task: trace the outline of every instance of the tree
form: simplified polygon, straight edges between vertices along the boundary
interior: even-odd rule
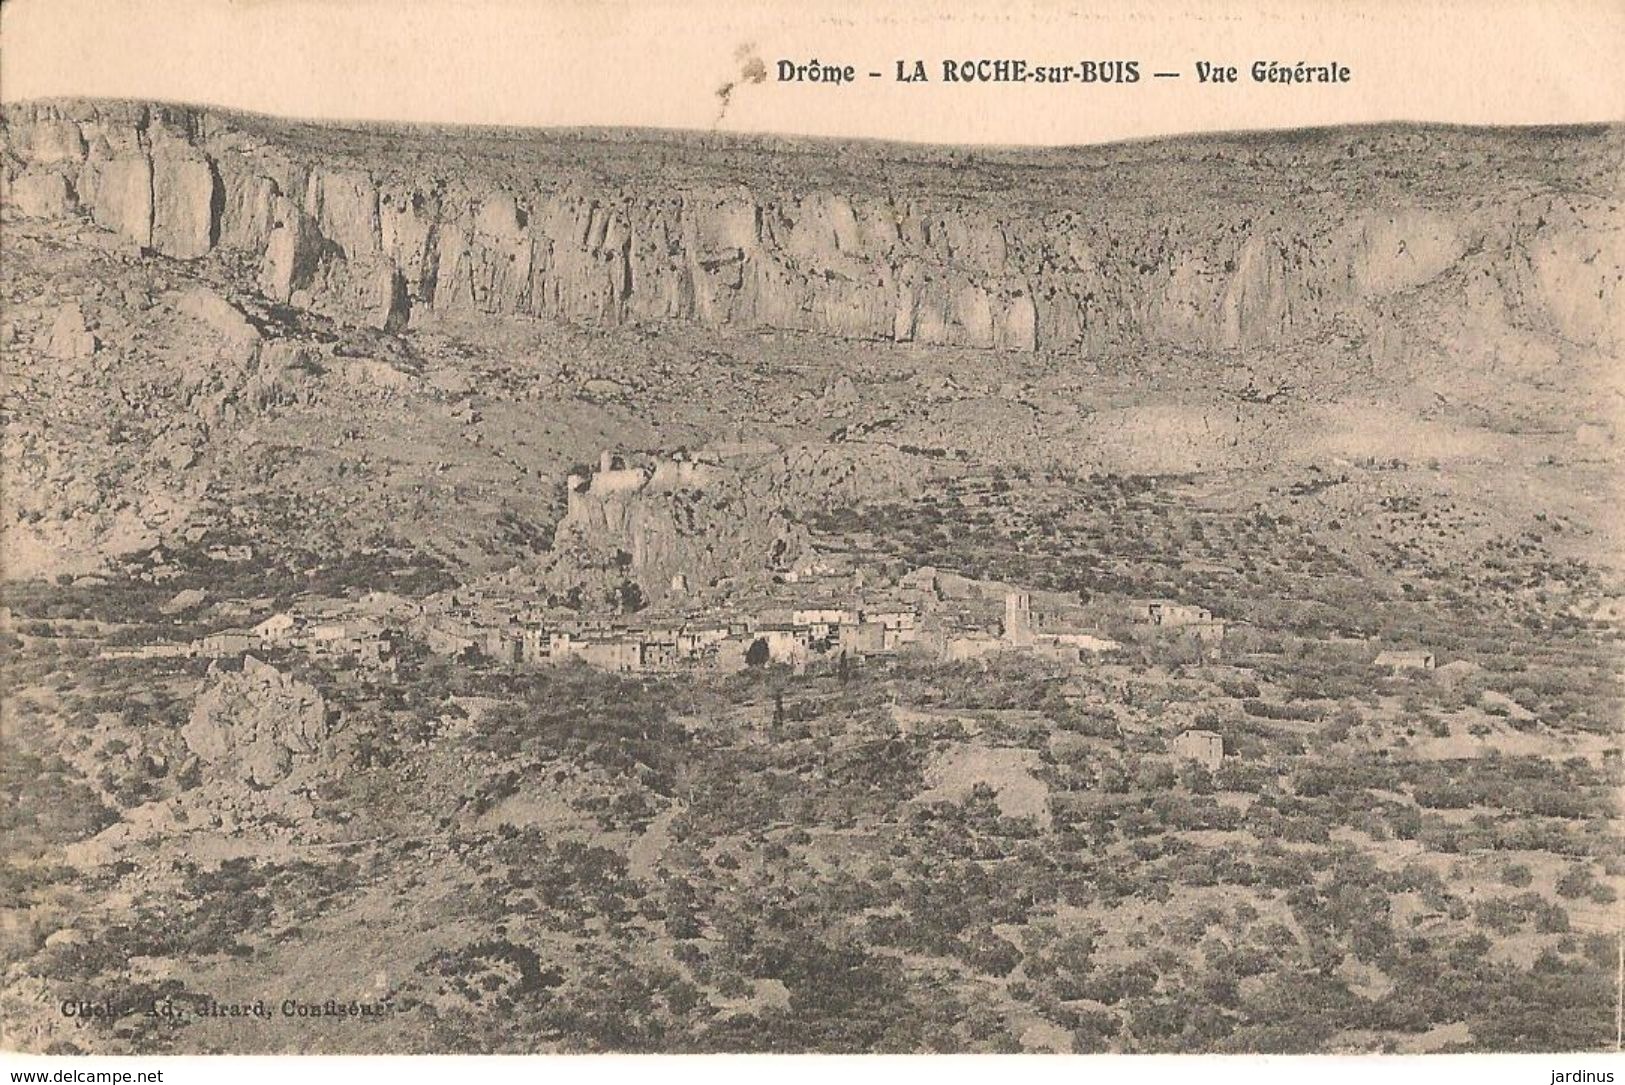
[[[636,582],[628,580],[621,583],[613,601],[623,613],[634,613],[643,609],[647,604],[645,596],[640,587]]]

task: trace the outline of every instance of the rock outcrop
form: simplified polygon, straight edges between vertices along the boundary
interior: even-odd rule
[[[145,155],[127,155],[101,161],[91,160],[86,165],[93,218],[97,223],[143,247],[151,245],[153,214],[152,163]]]
[[[806,551],[806,531],[791,520],[769,472],[736,472],[720,464],[662,459],[650,464],[607,464],[597,473],[572,475],[567,482],[568,509],[556,532],[544,579],[561,594],[575,588],[588,595],[611,596],[624,584],[636,584],[643,600],[663,598],[674,582],[705,588],[725,577],[760,575],[789,567]]]
[[[152,165],[152,201],[151,246],[159,252],[182,259],[194,259],[206,255],[218,241],[222,196],[212,163],[200,153],[158,156]]]
[[[268,788],[283,780],[297,767],[318,763],[332,734],[326,705],[318,690],[249,655],[241,672],[218,672],[198,696],[189,720],[180,733],[190,751],[214,772],[257,788]]]
[[[1550,329],[1584,345],[1617,350],[1625,226],[1617,201],[1542,192],[1542,175],[1498,187],[1503,204],[1487,214],[1476,193],[1450,189],[1452,155],[1465,164],[1506,133],[1430,133],[1437,160],[1424,177],[1380,169],[1383,159],[1414,165],[1415,135],[1404,129],[1342,132],[1265,145],[1209,140],[1181,148],[1108,148],[1047,153],[1047,158],[997,151],[963,163],[942,152],[879,149],[832,156],[821,147],[792,143],[799,180],[788,192],[761,165],[777,152],[744,141],[703,148],[675,139],[628,152],[616,139],[542,134],[493,146],[476,133],[438,133],[432,150],[391,155],[409,136],[386,128],[356,136],[218,112],[122,103],[23,103],[5,110],[7,198],[26,214],[62,215],[81,202],[97,222],[165,255],[191,260],[223,245],[261,260],[263,291],[275,301],[351,315],[385,329],[417,316],[504,312],[594,325],[672,320],[976,349],[1091,353],[1152,344],[1239,352],[1284,344],[1345,324],[1366,325],[1386,299],[1427,286],[1466,290],[1474,252],[1512,253],[1493,262],[1488,287],[1521,325]],[[1575,167],[1600,169],[1620,152],[1618,131],[1576,129],[1561,138]],[[1324,185],[1352,162],[1383,184],[1351,195]],[[1113,185],[1112,167],[1141,178],[1150,174],[1180,199]],[[660,154],[659,176],[619,170]],[[977,186],[955,184],[960,169],[976,171]]]
[[[9,182],[4,191],[4,201],[26,217],[44,219],[58,219],[67,217],[77,206],[69,182],[62,175],[52,172],[21,174]]]
[[[274,301],[285,303],[290,301],[294,293],[307,287],[318,269],[323,242],[320,232],[299,207],[280,195],[273,195],[270,200],[268,224],[260,277],[261,290]],[[239,221],[232,235],[246,245],[252,245],[257,233],[255,220]]]

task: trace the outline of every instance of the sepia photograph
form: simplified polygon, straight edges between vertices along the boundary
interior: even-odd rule
[[[884,18],[854,3],[735,5],[328,0],[13,3],[0,10],[0,1047],[17,1068],[75,1067],[66,1056],[727,1054],[1596,1056],[1618,1052],[1625,981],[1624,662],[1625,13],[1613,5],[1242,5],[900,3]],[[1521,1080],[1610,1082],[1587,1061],[1544,1059]]]

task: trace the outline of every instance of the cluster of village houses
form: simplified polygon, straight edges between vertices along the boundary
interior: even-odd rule
[[[314,614],[279,612],[250,627],[218,631],[189,642],[166,642],[108,648],[101,653],[104,658],[145,658],[196,657],[218,659],[238,657],[250,652],[281,648],[296,650],[314,658],[347,659],[363,666],[391,670],[404,631],[388,618],[343,612],[329,608]]]
[[[1008,584],[980,581],[924,567],[890,581],[864,583],[864,576],[815,567],[791,575],[752,605],[699,607],[685,612],[588,617],[554,609],[517,607],[510,598],[464,589],[419,603],[377,592],[346,607],[338,601],[312,605],[308,612],[279,612],[249,627],[214,632],[192,642],[109,648],[105,656],[231,658],[280,649],[392,672],[401,643],[416,639],[436,654],[507,666],[546,665],[574,660],[616,673],[666,672],[689,668],[732,670],[775,662],[801,669],[816,660],[853,660],[908,651],[951,662],[1016,652],[1074,665],[1121,647],[1118,642],[1087,631],[1088,617],[1060,596],[1039,596]],[[1137,603],[1123,616],[1136,634],[1186,637],[1211,655],[1222,643],[1225,626],[1203,607],[1164,601]],[[1220,734],[1189,729],[1173,739],[1171,755],[1217,772],[1225,755]]]
[[[330,604],[311,613],[279,612],[250,627],[215,632],[191,642],[108,649],[106,655],[227,657],[280,648],[372,668],[391,669],[401,642],[416,639],[437,655],[483,659],[500,665],[542,665],[575,660],[613,672],[658,672],[692,668],[731,670],[769,662],[801,669],[818,660],[860,659],[910,651],[949,661],[977,659],[1008,651],[1076,664],[1121,645],[1090,630],[1092,622],[1061,596],[1041,597],[1012,586],[922,568],[892,580],[815,565],[789,576],[748,603],[725,599],[684,609],[668,608],[635,614],[591,616],[518,602],[501,594],[464,589],[418,603],[396,597],[374,597],[346,611]],[[1222,642],[1225,626],[1203,607],[1151,601],[1134,607],[1127,618],[1142,628],[1189,637],[1211,655]]]
[[[1060,596],[922,567],[895,578],[814,563],[755,593],[748,603],[726,593],[640,613],[593,616],[521,602],[508,593],[464,588],[419,602],[379,592],[354,601],[329,600],[273,614],[254,625],[214,632],[189,642],[109,647],[103,657],[230,659],[281,649],[373,670],[394,671],[401,646],[414,640],[436,654],[504,666],[548,665],[573,661],[619,673],[671,672],[686,669],[736,670],[772,662],[801,670],[810,664],[910,652],[945,661],[963,661],[1014,652],[1075,666],[1122,647],[1121,642],[1097,634],[1102,625],[1115,625],[1119,636],[1184,639],[1209,658],[1218,656],[1226,625],[1201,606],[1169,601],[1141,601],[1116,612],[1116,624]],[[1225,757],[1222,735],[1191,728],[1173,738],[1171,756],[1217,772]],[[1380,651],[1374,663],[1393,672],[1434,670],[1434,655],[1424,649]]]
[[[966,660],[1014,650],[1072,663],[1121,646],[1087,631],[1061,608],[1035,609],[1031,592],[923,568],[879,585],[817,566],[788,578],[749,607],[736,603],[667,614],[586,618],[542,610],[516,611],[502,601],[460,595],[423,625],[428,648],[443,655],[479,655],[501,664],[546,664],[575,660],[616,672],[655,672],[694,667],[728,670],[774,662],[799,669],[818,659],[860,658],[912,651],[947,660]],[[1212,651],[1222,642],[1224,625],[1203,608],[1154,601],[1136,611],[1141,624],[1186,633]]]

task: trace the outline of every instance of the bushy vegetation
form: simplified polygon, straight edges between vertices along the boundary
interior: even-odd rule
[[[1206,516],[1183,500],[1177,478],[995,479],[913,501],[826,515],[817,527],[833,533],[873,530],[880,557],[1074,592],[1096,614],[1132,598],[1171,597],[1204,604],[1232,622],[1219,658],[1147,637],[1129,652],[1074,672],[1019,656],[940,664],[923,656],[868,659],[855,672],[764,664],[735,674],[616,675],[573,665],[548,670],[485,667],[406,645],[393,675],[277,662],[320,690],[342,727],[333,762],[299,787],[303,822],[248,804],[232,812],[276,858],[105,862],[92,874],[51,866],[51,850],[93,838],[140,804],[177,800],[209,835],[207,804],[220,801],[176,742],[207,662],[100,660],[88,648],[118,639],[138,642],[190,628],[183,618],[161,614],[177,587],[116,579],[109,586],[26,585],[12,598],[21,620],[4,646],[16,730],[4,736],[9,904],[27,908],[67,883],[134,904],[96,936],[43,943],[45,927],[21,956],[30,972],[52,984],[81,984],[114,974],[131,957],[166,957],[186,998],[202,993],[184,978],[307,961],[313,947],[332,946],[344,975],[385,967],[398,1051],[1015,1051],[1036,1044],[1080,1051],[1380,1051],[1445,1035],[1469,1050],[1590,1050],[1611,1037],[1612,949],[1600,917],[1625,861],[1614,826],[1619,759],[1598,752],[1622,699],[1612,653],[1594,631],[1556,621],[1468,589],[1470,580],[1522,569],[1517,550],[1495,549],[1495,567],[1438,570],[1390,584],[1337,558],[1310,531],[1264,511]],[[1173,756],[1174,737],[1190,727],[1222,736],[1225,759],[1216,772]],[[1441,672],[1393,673],[1373,665],[1378,645],[1427,646]],[[333,563],[315,581],[328,590],[378,576],[383,553]],[[184,1044],[187,1031],[89,1033],[106,1045]],[[235,587],[275,596],[308,589],[275,569]]]

